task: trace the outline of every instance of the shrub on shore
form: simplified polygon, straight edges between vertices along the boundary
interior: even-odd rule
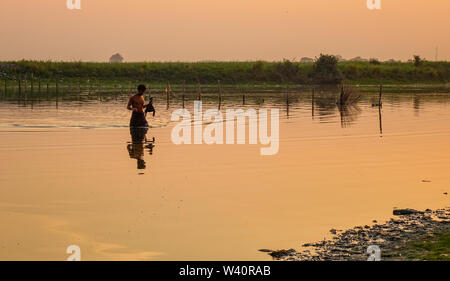
[[[423,65],[424,60],[419,56],[418,55],[414,55],[414,66],[418,67]]]
[[[337,84],[341,82],[343,78],[341,73],[337,66],[339,61],[337,57],[332,55],[327,55],[321,54],[319,58],[318,57],[314,63],[313,70],[311,74],[312,80],[317,84]]]

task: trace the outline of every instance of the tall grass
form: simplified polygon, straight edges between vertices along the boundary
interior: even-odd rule
[[[343,106],[355,104],[359,101],[361,97],[359,92],[354,86],[348,85],[343,85],[341,89],[341,91],[338,102],[339,105]]]
[[[314,71],[314,63],[305,63],[293,62],[286,60],[282,62],[253,61],[241,62],[197,62],[193,63],[179,62],[152,62],[118,63],[68,62],[38,61],[23,61],[0,62],[0,79],[16,79],[32,73],[37,77],[48,79],[62,78],[67,79],[76,79],[142,81],[182,83],[196,83],[197,79],[202,83],[216,83],[219,78],[224,83],[232,84],[237,83],[286,83],[307,84],[318,83]],[[375,64],[368,62],[338,62],[337,67],[344,81],[351,84],[377,83],[382,79],[384,84],[405,83],[446,83],[450,81],[450,62],[423,62],[420,66],[416,66],[412,63],[386,62]]]

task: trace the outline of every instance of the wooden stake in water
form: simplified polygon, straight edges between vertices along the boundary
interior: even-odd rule
[[[170,84],[171,83],[167,82],[166,91],[166,95],[167,107],[169,107],[170,102],[171,88]]]
[[[183,85],[182,96],[182,107],[184,110],[185,106],[185,81],[183,81]]]
[[[198,95],[198,100],[201,100],[202,98],[201,89],[200,82],[200,81],[197,77],[197,83],[198,81],[197,85]]]
[[[6,98],[7,92],[7,80],[5,77],[4,82],[4,94]]]
[[[19,77],[18,82],[18,88],[19,94],[18,99],[19,103],[22,97],[22,88],[21,81],[21,77]]]
[[[41,84],[40,77],[38,77],[38,102],[40,102],[41,90]]]
[[[221,82],[222,81],[218,80],[218,84],[219,98],[219,103],[218,108],[220,111],[221,106],[222,96],[222,91]]]
[[[56,104],[58,104],[59,94],[59,88],[58,77],[56,80],[56,86],[55,84],[56,88]]]
[[[286,106],[287,116],[289,116],[289,96],[288,87],[286,87]]]
[[[27,79],[25,75],[24,86],[24,101],[28,100],[27,99]]]
[[[34,75],[32,72],[31,77],[31,92],[30,92],[32,96],[34,93]]]
[[[222,81],[218,80],[218,88],[219,98],[219,102],[221,102],[222,98],[222,89],[221,82]]]
[[[25,76],[24,81],[24,93],[26,97],[27,89],[27,76]]]
[[[114,95],[114,100],[117,100],[117,97],[119,93],[118,85],[116,84],[114,84],[114,90],[115,88]]]
[[[382,82],[380,82],[379,97],[378,106],[381,107],[382,107],[382,95],[383,87]]]
[[[383,133],[382,120],[382,109],[380,105],[379,108],[379,125],[380,137]]]
[[[312,103],[311,101],[312,107],[312,117],[314,120],[315,112],[315,88],[313,88],[312,91]]]
[[[49,100],[49,84],[47,81],[46,86],[46,90],[47,100]]]
[[[342,83],[341,88],[341,89],[339,101],[340,105],[342,106],[344,102],[344,86]]]

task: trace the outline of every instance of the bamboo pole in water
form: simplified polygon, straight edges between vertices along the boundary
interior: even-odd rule
[[[46,86],[46,90],[47,100],[49,100],[49,84],[47,81]]]
[[[315,89],[313,86],[312,93],[312,103],[311,101],[312,109],[312,116],[314,119],[315,113]]]
[[[4,95],[6,99],[7,93],[7,80],[5,77],[4,82]]]

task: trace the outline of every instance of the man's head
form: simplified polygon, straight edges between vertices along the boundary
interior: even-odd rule
[[[138,89],[138,93],[139,95],[143,95],[146,90],[146,86],[142,84],[140,85],[139,85],[137,89]]]

